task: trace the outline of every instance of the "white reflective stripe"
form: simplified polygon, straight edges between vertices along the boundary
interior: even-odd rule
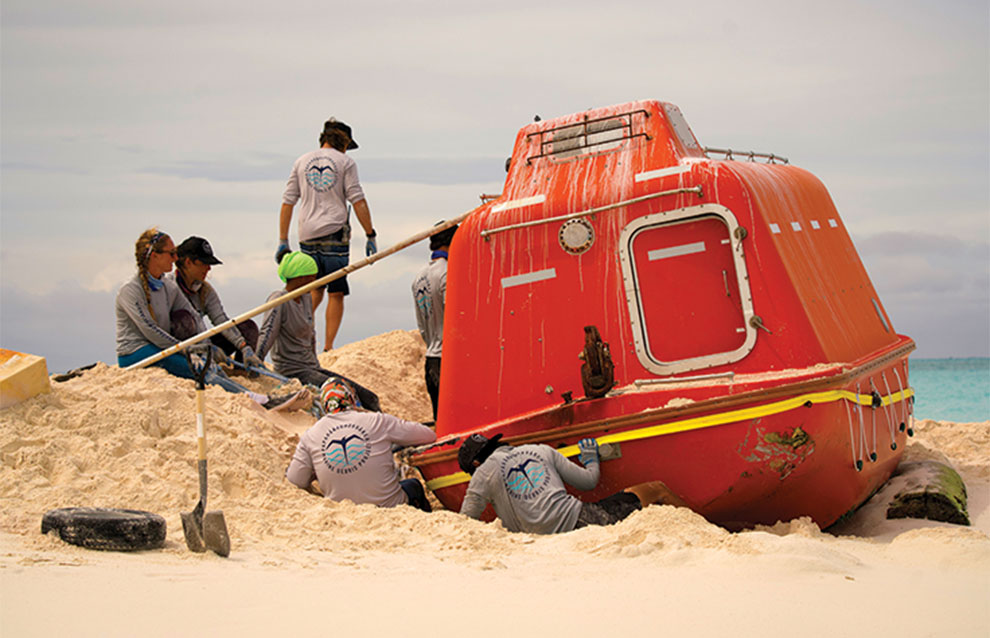
[[[689,166],[677,166],[643,172],[635,175],[634,180],[636,183],[673,175],[689,172],[692,168]]]
[[[799,223],[800,222],[791,222],[791,226],[794,231],[799,232],[803,229],[801,227]]]
[[[836,220],[834,219],[829,219],[828,222],[830,227],[836,228],[838,226]]]
[[[745,333],[746,331],[747,330],[743,327],[739,328],[735,328],[737,329],[735,331],[738,333]]]
[[[204,438],[205,434],[204,421],[204,415],[197,413],[196,417],[197,433],[197,438]]]
[[[492,212],[499,212],[505,210],[510,210],[544,202],[547,199],[545,195],[541,194],[525,198],[503,202],[492,207]]]
[[[820,229],[820,225],[818,221],[816,220],[811,220],[810,223],[813,229]]]
[[[730,243],[730,240],[728,239],[722,239],[720,243],[723,245],[726,245]]]
[[[781,232],[779,227],[776,223],[773,223],[769,224],[771,230],[773,234],[778,234]]]
[[[543,270],[507,277],[501,279],[501,284],[503,288],[507,288],[511,287],[556,278],[556,273],[555,268],[552,268]]]
[[[647,253],[648,260],[652,261],[685,255],[703,252],[706,250],[704,241],[695,243],[682,245],[661,249],[652,250]]]

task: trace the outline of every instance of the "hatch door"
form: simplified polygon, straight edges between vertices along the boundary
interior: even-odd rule
[[[633,221],[622,233],[620,247],[627,298],[638,357],[646,368],[661,375],[716,366],[740,359],[751,350],[756,336],[749,320],[753,313],[740,236],[744,236],[731,212],[722,206],[708,205],[645,216]]]

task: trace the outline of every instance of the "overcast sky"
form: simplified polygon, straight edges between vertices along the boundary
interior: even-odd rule
[[[828,188],[897,330],[916,338],[919,357],[990,356],[990,13],[986,0],[931,2],[660,2],[284,2],[3,0],[0,136],[0,346],[45,355],[53,372],[100,360],[115,363],[113,295],[134,270],[133,243],[142,230],[156,224],[178,241],[193,233],[207,237],[224,263],[210,274],[232,316],[254,308],[279,286],[273,259],[281,194],[294,157],[316,147],[323,120],[333,115],[351,124],[361,148],[354,153],[382,247],[478,205],[480,193],[499,193],[516,132],[539,114],[545,119],[640,98],[677,103],[703,145],[775,152],[817,175]],[[426,247],[415,247],[350,277],[352,286],[338,345],[393,329],[415,328],[408,281],[429,256]]]

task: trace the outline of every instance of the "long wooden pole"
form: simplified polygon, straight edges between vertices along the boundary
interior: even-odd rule
[[[460,223],[474,211],[470,211],[453,219],[442,222],[428,229],[415,234],[376,254],[344,267],[295,290],[265,303],[230,320],[187,339],[156,354],[126,367],[125,370],[139,369],[155,363],[167,357],[180,352],[197,343],[235,326],[240,323],[259,314],[346,275],[372,264],[431,236]]]

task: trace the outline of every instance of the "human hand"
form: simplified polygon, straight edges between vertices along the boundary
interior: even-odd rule
[[[230,358],[223,350],[216,346],[212,346],[213,354],[213,362],[219,365],[233,366]]]
[[[291,249],[286,239],[280,239],[275,255],[275,260],[277,264],[280,262],[283,256],[291,252]]]
[[[582,464],[586,467],[592,463],[600,463],[599,446],[596,439],[590,438],[586,438],[579,441],[578,446],[580,452],[579,459]]]
[[[366,257],[370,257],[374,255],[378,252],[376,240],[376,237],[368,237],[366,244]]]
[[[263,368],[265,363],[258,357],[249,345],[245,345],[242,349],[242,353],[244,362],[246,366]]]

